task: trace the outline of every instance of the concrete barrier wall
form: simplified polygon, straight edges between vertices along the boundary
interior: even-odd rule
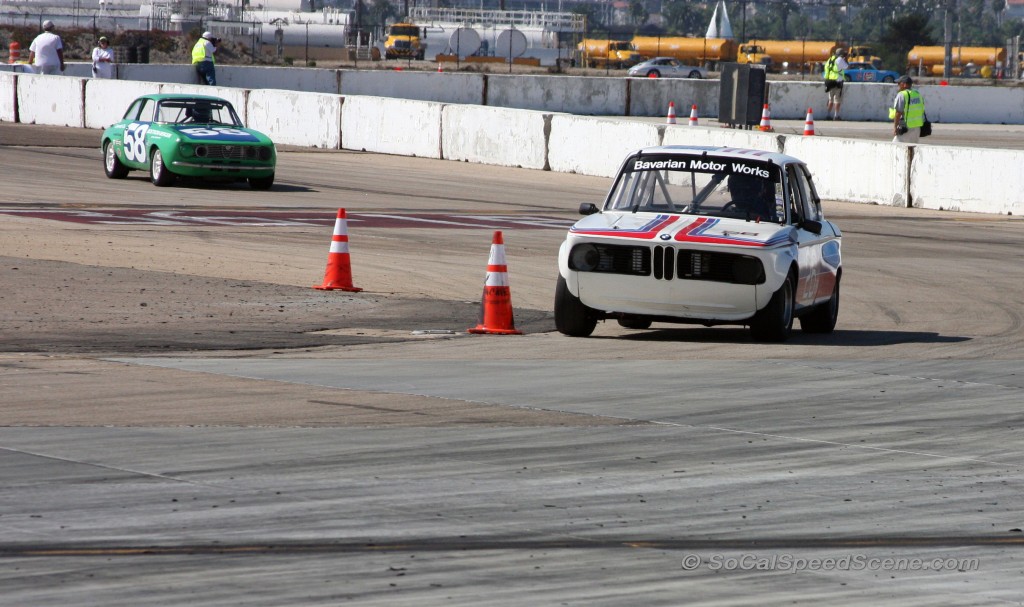
[[[62,76],[52,76],[29,74],[20,74],[17,79],[17,104],[19,121],[23,123],[84,128],[84,93],[85,79]]]
[[[339,94],[338,71],[312,68],[244,66],[217,66],[216,71],[218,86],[224,86],[251,89],[278,89],[310,92]]]
[[[626,114],[627,79],[606,77],[592,78],[578,78],[562,76],[510,76],[488,75],[486,105],[512,108],[571,113],[579,115],[622,116]]]
[[[606,177],[614,176],[626,155],[633,150],[661,144],[663,126],[617,120],[567,115],[554,115],[551,119],[551,127],[548,142],[548,157],[550,170],[554,171]]]
[[[0,72],[0,120],[99,129],[119,118],[134,96],[154,91],[220,95],[232,101],[251,127],[267,132],[277,143],[470,161],[612,177],[626,154],[638,148],[662,144],[711,145],[782,151],[808,161],[820,195],[827,199],[937,209],[998,213],[1024,214],[1024,179],[1019,169],[1021,152],[1014,150],[983,149],[783,135],[747,130],[685,126],[685,111],[678,112],[684,124],[674,126],[465,104],[452,105],[423,101],[263,89],[256,90],[167,83],[110,81]],[[885,85],[866,85],[861,89],[850,88],[846,94],[876,104],[895,88]],[[951,103],[942,86],[923,92],[936,98],[928,109],[933,118]],[[638,84],[638,90],[659,102],[678,89]],[[1012,112],[1010,105],[990,104],[1000,112]],[[518,82],[508,77],[502,86]]]
[[[917,208],[1021,215],[1024,211],[1024,185],[1021,178],[1021,152],[1017,150],[1007,150],[934,146],[919,146],[914,149],[909,181],[912,206]]]
[[[441,102],[446,103],[483,105],[485,76],[481,74],[445,72],[444,73],[378,70],[341,70],[339,74],[339,91],[341,95],[371,96]]]
[[[18,76],[11,72],[10,73],[0,72],[0,121],[5,122],[15,122],[17,119],[16,109],[17,105],[16,93],[17,81]]]
[[[161,85],[159,83],[96,79],[87,79],[85,83],[84,124],[86,128],[103,129],[117,122],[122,118],[132,101],[141,95],[159,93]]]
[[[629,88],[629,100],[628,115],[633,116],[667,116],[668,102],[674,102],[678,120],[684,123],[689,119],[692,105],[697,104],[698,118],[717,118],[719,101],[719,82],[715,80],[630,78],[626,80]]]
[[[448,103],[473,104],[589,115],[665,116],[668,101],[675,101],[679,113],[689,116],[689,106],[697,102],[700,118],[718,118],[718,81],[606,77],[586,78],[540,75],[492,75],[381,70],[335,70],[293,67],[217,66],[219,85],[249,89],[266,88],[367,96],[392,97]],[[1024,89],[1012,86],[926,86],[918,87],[925,97],[930,118],[937,123],[1024,124]],[[809,106],[818,120],[825,117],[826,98],[822,82],[817,78],[805,81],[769,81],[769,101],[774,119],[803,119]],[[870,83],[848,83],[845,88],[841,115],[848,120],[888,121],[887,110],[898,87],[894,84]],[[187,84],[199,83],[193,67],[187,64],[123,64],[117,66],[118,79]],[[69,64],[69,75],[88,76],[89,63]],[[18,70],[20,66],[0,66],[0,70]]]
[[[784,136],[752,130],[697,127],[678,125],[676,126],[666,126],[663,139],[663,145],[680,145],[723,146],[744,149],[750,149],[782,152]]]
[[[550,128],[551,114],[526,110],[482,107],[470,105],[447,105],[443,108],[441,125],[442,155],[444,159],[535,169],[547,169],[547,135]]]
[[[909,199],[911,146],[886,142],[820,137],[787,136],[783,138],[785,153],[803,159],[811,169],[818,194],[824,199],[889,205],[906,207]]]
[[[284,91],[264,89],[249,91],[246,106],[249,126],[267,134],[277,143],[329,149],[341,149],[341,122],[343,98],[337,95]]]
[[[342,111],[341,131],[342,135],[341,148],[346,149],[391,154],[432,158],[441,158],[441,119],[443,104],[421,101],[375,97],[347,96]]]

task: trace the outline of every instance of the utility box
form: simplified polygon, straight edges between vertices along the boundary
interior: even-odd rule
[[[719,122],[728,124],[733,127],[745,127],[756,126],[760,124],[763,106],[767,101],[768,89],[766,79],[766,71],[763,66],[733,63],[723,63],[720,80]]]

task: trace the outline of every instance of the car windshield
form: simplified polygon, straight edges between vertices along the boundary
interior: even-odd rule
[[[768,162],[743,159],[717,158],[700,155],[644,155],[628,159],[605,205],[605,210],[640,212],[691,214],[782,223],[785,219],[784,198],[779,168]]]
[[[230,103],[225,101],[209,99],[169,99],[160,101],[157,109],[156,122],[179,124],[208,124],[227,125],[237,127],[243,127],[241,122]]]

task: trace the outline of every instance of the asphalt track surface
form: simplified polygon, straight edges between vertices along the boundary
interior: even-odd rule
[[[551,309],[557,248],[579,202],[600,200],[609,182],[581,176],[344,152],[283,151],[275,189],[256,193],[244,186],[187,184],[158,190],[137,174],[122,182],[103,178],[95,132],[0,124],[0,561],[0,605],[720,605],[1021,605],[1024,561],[1022,366],[1022,227],[1020,218],[826,202],[826,213],[844,229],[844,279],[840,321],[834,336],[795,336],[783,346],[752,343],[745,329],[659,326],[634,332],[606,322],[587,340],[554,333]],[[503,230],[519,336],[472,336],[493,230]],[[335,210],[341,206],[355,218],[389,216],[393,222],[349,226],[356,293],[319,292]],[[481,223],[456,229],[421,219]]]

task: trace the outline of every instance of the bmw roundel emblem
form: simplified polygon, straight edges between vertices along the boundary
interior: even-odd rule
[[[667,234],[661,234],[660,237],[661,240],[669,240],[671,239],[671,235]]]

